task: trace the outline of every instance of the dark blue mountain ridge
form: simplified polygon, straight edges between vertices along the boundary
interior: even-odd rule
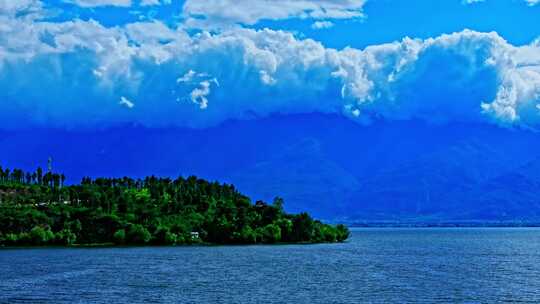
[[[172,128],[153,129],[136,126],[122,126],[97,130],[34,129],[0,131],[0,165],[28,169],[46,165],[47,157],[52,156],[54,169],[65,173],[73,183],[84,176],[143,176],[152,174],[161,176],[196,175],[208,179],[232,183],[253,198],[270,200],[275,196],[284,196],[289,212],[308,211],[320,218],[356,221],[441,221],[464,220],[520,220],[535,221],[540,219],[540,135],[532,131],[504,128],[493,125],[458,123],[432,124],[421,121],[378,121],[365,126],[338,115],[304,114],[276,116],[243,121],[230,121],[215,127],[204,129]]]

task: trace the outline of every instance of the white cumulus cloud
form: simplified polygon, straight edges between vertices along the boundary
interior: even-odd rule
[[[485,2],[485,0],[462,0],[462,3],[465,4],[472,4],[476,3]]]
[[[4,126],[37,125],[75,126],[88,125],[110,125],[132,121],[151,126],[171,125],[204,127],[227,120],[266,116],[275,113],[341,113],[354,119],[368,121],[374,119],[421,119],[433,121],[472,121],[536,127],[540,124],[540,42],[515,47],[496,33],[482,33],[468,30],[423,40],[406,38],[392,43],[370,46],[364,49],[347,48],[340,50],[329,48],[314,40],[298,38],[291,33],[283,31],[230,28],[213,34],[206,32],[191,34],[181,28],[171,28],[157,21],[134,23],[123,26],[107,27],[95,21],[72,20],[58,23],[42,21],[39,2],[26,0],[23,6],[0,6],[0,100],[0,118]],[[130,112],[118,106],[119,100]]]
[[[195,88],[190,94],[191,101],[194,103],[199,105],[200,109],[206,109],[208,106],[208,96],[211,92],[210,87],[211,83],[210,82],[205,80],[199,83],[199,87]]]
[[[325,29],[330,28],[334,26],[334,23],[333,23],[329,21],[317,21],[313,23],[311,27],[314,29]]]
[[[534,6],[540,3],[540,0],[522,0],[529,6]],[[465,4],[473,4],[487,1],[485,0],[462,0],[462,3]]]
[[[196,75],[196,72],[192,70],[190,70],[182,76],[177,79],[177,83],[191,82]]]
[[[134,103],[127,99],[126,97],[122,96],[121,96],[119,104],[126,107],[127,108],[131,109],[132,108],[135,106]]]
[[[220,27],[229,26],[235,24],[242,24],[251,25],[263,20],[278,20],[292,18],[329,19],[346,19],[363,17],[362,8],[366,0],[275,0],[271,1],[263,0],[209,0],[205,1],[195,0],[188,0],[184,3],[183,10],[183,15],[187,18],[186,25],[193,27]]]
[[[172,3],[172,0],[141,0],[139,3],[140,6],[150,6],[163,5],[167,5]]]
[[[76,4],[76,5],[87,8],[99,7],[108,6],[129,7],[133,4],[131,0],[64,0],[64,2]]]

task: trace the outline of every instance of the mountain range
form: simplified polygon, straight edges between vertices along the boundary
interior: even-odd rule
[[[204,129],[170,128],[157,129],[131,125],[96,130],[36,129],[0,131],[0,165],[31,170],[38,166],[46,167],[49,156],[53,159],[53,169],[66,173],[70,182],[77,182],[84,176],[143,176],[151,174],[162,176],[196,175],[205,178],[231,183],[254,199],[272,200],[275,196],[284,197],[288,212],[307,211],[322,219],[356,222],[387,221],[437,222],[446,221],[540,221],[540,135],[534,131],[483,124],[459,123],[429,123],[422,121],[376,121],[369,124],[361,124],[338,115],[314,114],[300,114],[227,122],[219,126]]]

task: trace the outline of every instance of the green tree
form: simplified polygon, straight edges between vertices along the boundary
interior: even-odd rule
[[[345,225],[341,224],[340,224],[336,226],[336,231],[337,231],[336,235],[337,241],[342,242],[348,239],[350,235],[350,231],[349,230]]]
[[[281,239],[281,230],[278,225],[274,224],[269,224],[262,229],[262,239],[264,243],[275,243],[280,241]]]
[[[54,234],[50,229],[41,227],[42,226],[36,226],[30,230],[29,236],[31,243],[35,245],[42,245],[46,244],[54,239]]]
[[[249,226],[244,226],[241,231],[240,234],[239,240],[241,243],[252,244],[257,242],[257,235],[255,231]]]
[[[61,245],[74,245],[77,239],[76,234],[74,233],[69,229],[63,229],[55,234],[55,243]]]
[[[299,242],[310,242],[313,238],[314,226],[314,222],[312,218],[306,213],[301,213],[298,215],[294,216],[293,221],[292,219],[293,225],[292,241]]]
[[[41,167],[38,167],[36,171],[38,184],[41,185],[43,184],[43,171]]]
[[[66,245],[77,244],[153,244],[164,245],[187,244],[203,242],[220,243],[331,242],[346,240],[349,236],[348,228],[342,225],[335,227],[314,220],[306,213],[295,215],[287,214],[283,208],[283,199],[277,197],[271,205],[259,200],[254,205],[250,199],[237,191],[234,186],[206,181],[195,177],[171,179],[152,176],[143,179],[121,178],[83,178],[80,184],[64,185],[64,175],[49,172],[44,175],[40,167],[30,175],[22,170],[2,168],[0,172],[0,245],[36,245],[59,244]]]
[[[113,234],[113,238],[115,243],[121,245],[125,244],[126,238],[126,234],[124,229],[119,229]]]
[[[150,241],[152,237],[150,233],[146,228],[139,224],[131,224],[129,228],[127,236],[127,240],[131,243],[136,244],[146,244]]]

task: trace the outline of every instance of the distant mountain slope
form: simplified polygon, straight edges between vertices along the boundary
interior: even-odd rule
[[[360,189],[350,197],[347,213],[357,219],[423,219],[485,219],[489,217],[493,219],[506,217],[504,212],[494,213],[486,209],[485,204],[506,198],[516,200],[517,196],[534,198],[540,203],[540,191],[514,193],[520,185],[513,181],[512,175],[518,175],[524,183],[530,183],[529,178],[517,173],[527,167],[522,164],[532,159],[538,150],[526,148],[537,146],[537,139],[531,137],[530,141],[521,134],[504,130],[495,130],[500,132],[501,139],[493,138],[492,142],[487,137],[479,138],[473,137],[459,141],[435,152],[427,152],[411,160],[362,180]],[[502,138],[506,135],[512,138]],[[495,182],[498,187],[492,187]],[[504,179],[504,183],[499,182]]]
[[[336,115],[311,114],[280,116],[248,121],[233,121],[208,129],[149,129],[132,125],[98,131],[70,130],[52,130],[0,131],[0,165],[32,169],[39,165],[46,166],[47,157],[52,156],[55,169],[64,172],[73,181],[79,181],[82,176],[142,176],[152,174],[163,176],[197,175],[207,179],[217,179],[236,184],[239,189],[255,199],[271,200],[273,195],[282,195],[291,211],[306,210],[321,218],[347,218],[351,220],[426,220],[538,218],[540,197],[538,186],[540,179],[540,135],[530,131],[508,129],[487,125],[459,124],[428,124],[416,121],[375,122],[370,125],[363,125]]]
[[[475,209],[477,211],[469,216],[482,219],[496,219],[519,220],[540,219],[540,159],[536,159],[509,172],[493,178],[487,181],[465,193],[462,203],[466,201],[466,197],[474,197]],[[463,204],[459,209],[466,210],[467,205]]]
[[[277,193],[296,203],[291,209],[297,211],[304,210],[316,213],[320,216],[330,216],[342,213],[347,198],[346,194],[352,189],[357,189],[360,185],[355,176],[324,155],[320,142],[312,138],[307,138],[276,153],[276,155],[247,168],[239,170],[229,178],[240,188],[261,197],[270,197]]]

